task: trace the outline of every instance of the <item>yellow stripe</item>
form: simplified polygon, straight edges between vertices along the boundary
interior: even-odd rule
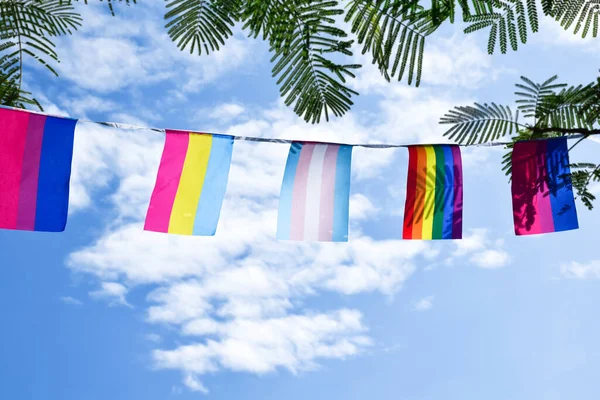
[[[212,135],[190,134],[188,148],[180,180],[172,211],[169,226],[169,233],[185,235],[192,235],[199,201],[203,186],[209,160],[212,144]]]
[[[434,216],[435,194],[436,174],[436,157],[434,148],[431,146],[425,146],[427,161],[426,184],[425,200],[422,231],[422,240],[432,240]]]

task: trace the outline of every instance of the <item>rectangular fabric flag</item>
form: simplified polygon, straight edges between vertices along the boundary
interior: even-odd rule
[[[75,129],[77,120],[47,116],[20,110],[0,108],[0,229],[55,232],[63,232],[66,226],[69,197],[69,188]]]
[[[455,145],[423,145],[421,146],[409,146],[409,164],[407,182],[407,193],[405,205],[403,239],[427,240],[446,239],[462,239],[462,231],[463,189],[462,166],[460,148]]]
[[[277,238],[281,240],[346,242],[348,238],[349,202],[351,170],[351,161],[352,147],[347,145],[305,143],[294,142],[291,146],[287,161],[280,195],[278,219]]]
[[[530,235],[578,229],[578,221],[571,181],[567,141],[566,137],[554,139],[518,142],[514,146],[512,157],[512,190],[514,225],[516,235]]]
[[[153,193],[151,197],[144,230],[184,235],[211,236],[215,234],[226,189],[230,167],[233,147],[233,137],[224,135],[215,135],[167,130],[165,144]]]

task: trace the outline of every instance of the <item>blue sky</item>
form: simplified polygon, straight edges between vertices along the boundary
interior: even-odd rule
[[[162,134],[143,130],[116,130],[82,122],[77,124],[69,223],[64,235],[1,231],[0,303],[3,319],[0,334],[0,397],[10,399],[78,400],[143,398],[286,399],[326,398],[400,400],[596,399],[600,384],[593,373],[600,368],[597,309],[600,272],[596,233],[600,216],[578,204],[581,230],[523,239],[513,235],[510,188],[500,169],[501,150],[484,148],[464,150],[465,199],[464,240],[455,242],[401,242],[407,151],[354,149],[350,237],[347,245],[275,242],[277,199],[288,149],[285,145],[236,142],[228,189],[217,234],[214,238],[189,238],[143,232],[143,219],[155,178],[163,142]],[[455,105],[494,101],[513,105],[513,86],[521,74],[540,82],[555,74],[571,84],[586,83],[596,78],[600,46],[598,40],[579,40],[547,20],[517,54],[487,56],[485,34],[462,36],[460,26],[446,28],[428,41],[421,89],[409,88],[403,83],[388,84],[367,64],[352,85],[361,93],[352,112],[343,118],[316,126],[308,125],[283,106],[270,72],[268,48],[238,32],[221,52],[202,58],[179,52],[164,33],[161,2],[119,8],[115,18],[103,7],[81,6],[85,28],[58,43],[60,79],[32,65],[23,77],[29,89],[38,94],[48,112],[87,119],[265,137],[387,143],[440,142],[443,130],[437,119]],[[598,143],[590,142],[580,146],[571,159],[598,162]]]

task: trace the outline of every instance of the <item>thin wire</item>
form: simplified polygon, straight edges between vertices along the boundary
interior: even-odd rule
[[[290,144],[296,142],[305,142],[324,144],[345,145],[355,147],[359,147],[375,149],[401,148],[419,145],[443,145],[441,144],[420,143],[410,144],[377,144],[330,142],[313,141],[286,139],[267,138],[250,136],[241,136],[207,132],[199,132],[192,130],[185,130],[178,129],[174,130],[183,133],[192,132],[231,137],[237,141],[244,141],[269,143]],[[16,108],[8,106],[0,105],[1,108],[60,118],[72,119],[82,122],[96,124],[110,127],[118,129],[137,130],[146,130],[164,133],[170,129],[154,128],[122,123],[95,121],[84,119],[78,119]],[[492,147],[509,145],[513,143],[511,140],[506,142],[496,142],[465,144],[452,144],[462,147]],[[577,134],[568,136],[569,139],[583,139],[593,134]],[[442,143],[446,145],[449,143]]]

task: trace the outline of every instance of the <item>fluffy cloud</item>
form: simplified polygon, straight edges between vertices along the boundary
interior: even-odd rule
[[[84,303],[82,301],[70,296],[63,296],[59,298],[64,304],[66,304],[76,306],[82,306]]]
[[[361,320],[362,316],[358,311],[343,309],[333,313],[310,315],[290,315],[283,317],[257,320],[238,319],[225,323],[215,323],[215,331],[218,335],[218,339],[179,347],[173,350],[156,350],[153,355],[159,368],[182,370],[188,374],[185,382],[188,387],[197,388],[201,391],[207,391],[195,377],[224,369],[261,374],[271,372],[278,368],[284,368],[294,373],[316,367],[315,360],[322,358],[343,358],[357,354],[362,349],[371,344],[370,338],[364,336],[365,330]]]
[[[120,10],[113,18],[102,4],[92,4],[78,8],[84,18],[84,27],[72,36],[58,42],[57,50],[62,60],[58,67],[59,74],[72,81],[80,88],[93,90],[100,93],[107,93],[131,87],[138,87],[173,79],[185,82],[181,85],[183,92],[196,91],[224,74],[237,68],[246,61],[253,45],[251,41],[244,40],[244,35],[239,32],[228,40],[227,44],[220,51],[207,56],[190,55],[189,51],[180,51],[168,36],[162,22],[164,9],[153,4],[140,4],[134,7]]]
[[[102,282],[101,287],[97,290],[89,292],[90,297],[98,299],[103,299],[108,301],[110,305],[121,305],[131,307],[127,302],[125,297],[128,291],[126,287],[120,283],[114,282]]]
[[[574,261],[570,263],[562,265],[560,268],[561,275],[567,279],[583,280],[592,279],[600,279],[600,260],[593,260],[586,263],[579,263]]]
[[[426,297],[421,299],[417,301],[414,305],[414,310],[416,311],[423,312],[432,309],[433,305],[433,301],[435,297],[436,296],[428,296]]]
[[[452,263],[456,257],[461,257],[470,256],[470,261],[475,265],[481,268],[488,269],[494,269],[506,266],[510,261],[510,256],[503,248],[504,244],[502,240],[497,240],[493,242],[489,239],[487,229],[471,229],[469,233],[465,235],[462,240],[454,242],[456,247],[451,258],[446,261]]]

